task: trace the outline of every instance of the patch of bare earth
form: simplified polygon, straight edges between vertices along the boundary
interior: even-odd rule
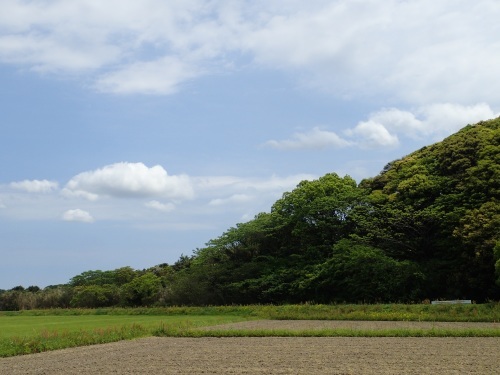
[[[218,329],[230,330],[233,329],[254,330],[258,329],[267,330],[309,330],[332,329],[374,330],[403,329],[423,329],[427,330],[435,328],[446,329],[500,329],[500,323],[474,322],[425,322],[403,321],[342,321],[320,320],[259,320],[257,321],[250,321],[226,324],[218,326],[206,327],[207,330]]]
[[[61,350],[44,353],[0,359],[0,374],[207,374],[434,374],[500,374],[500,338],[346,338],[342,337],[306,338],[164,338],[152,337],[143,339]],[[325,328],[324,324],[369,324],[360,322],[263,321],[238,323],[240,328],[265,329],[302,329]],[[400,328],[393,322],[369,322],[375,326],[388,323],[393,328]]]

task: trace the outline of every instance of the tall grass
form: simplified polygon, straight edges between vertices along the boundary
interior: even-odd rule
[[[278,329],[274,330],[264,329],[256,329],[206,330],[189,328],[179,329],[172,327],[168,327],[162,326],[152,332],[154,336],[167,337],[216,337],[220,338],[225,337],[500,337],[500,330],[496,329],[446,329],[442,328],[422,329],[387,329],[379,330],[338,328],[340,329],[296,330]]]
[[[347,305],[312,305],[306,304],[298,305],[264,306],[259,310],[261,314],[271,319],[290,320],[364,320],[375,321],[379,320],[390,321],[411,321],[462,322],[500,322],[500,303],[495,303],[484,304],[458,305],[403,304]]]
[[[125,308],[79,309],[65,309],[27,310],[15,312],[0,312],[0,316],[42,316],[99,315],[145,315],[168,316],[196,315],[201,316],[228,315],[239,316],[246,319],[257,318],[291,320],[375,320],[398,321],[437,321],[442,322],[446,321],[465,322],[500,322],[500,303],[496,303],[461,305],[400,304],[383,304],[365,305],[345,304],[331,305],[311,304],[289,305],[264,305],[230,306],[182,307]]]

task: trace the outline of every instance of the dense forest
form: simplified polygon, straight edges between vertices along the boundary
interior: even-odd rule
[[[356,183],[350,176],[341,177],[332,173],[313,181],[302,181],[293,191],[285,193],[267,212],[258,214],[253,220],[236,225],[188,256],[183,255],[174,265],[162,264],[141,271],[126,267],[110,271],[87,271],[72,278],[68,284],[44,288],[19,286],[7,291],[0,291],[0,309],[5,310],[57,307],[78,307],[235,304],[265,303],[418,302],[428,299],[468,298],[479,302],[500,299],[500,118],[465,127],[441,142],[421,149],[401,159],[389,163],[378,176]]]

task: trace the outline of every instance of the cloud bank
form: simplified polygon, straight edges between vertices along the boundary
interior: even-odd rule
[[[291,138],[279,141],[271,140],[266,142],[265,146],[281,150],[296,150],[353,147],[364,148],[376,148],[395,147],[400,144],[400,138],[423,139],[428,138],[438,141],[467,125],[476,123],[480,121],[498,117],[500,113],[496,114],[485,102],[469,106],[447,103],[441,103],[421,107],[412,112],[393,108],[383,109],[371,114],[367,120],[359,122],[355,127],[345,129],[342,136],[332,131],[322,130],[315,128],[309,132],[293,134]]]
[[[496,72],[500,63],[500,43],[497,37],[499,29],[500,3],[489,0],[478,0],[473,3],[463,0],[398,0],[353,2],[349,0],[300,2],[280,1],[231,2],[202,0],[169,1],[149,0],[138,2],[130,0],[85,0],[38,2],[18,0],[4,0],[0,17],[0,61],[49,74],[70,74],[93,82],[92,87],[99,91],[126,94],[171,94],[179,90],[184,82],[206,74],[215,74],[222,70],[243,68],[250,62],[255,66],[288,71],[301,79],[304,84],[324,89],[342,97],[389,94],[409,103],[424,105],[437,102],[467,103],[474,102],[500,102],[500,77]]]
[[[79,173],[72,178],[60,190],[58,182],[46,180],[27,180],[0,186],[0,205],[2,217],[20,220],[58,220],[93,223],[98,216],[100,222],[109,221],[149,222],[165,219],[172,225],[178,221],[194,222],[183,227],[190,228],[206,225],[206,216],[211,220],[218,215],[237,214],[238,218],[246,215],[250,217],[261,211],[269,210],[271,204],[285,192],[293,189],[300,181],[313,179],[318,177],[308,174],[254,178],[231,176],[203,176],[169,175],[161,165],[149,167],[142,163],[118,162],[93,170]],[[83,204],[86,208],[73,208]]]

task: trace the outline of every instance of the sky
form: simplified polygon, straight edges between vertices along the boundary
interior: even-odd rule
[[[250,220],[259,212],[268,212],[275,201],[303,180],[311,180],[331,172],[358,180],[375,176],[389,162],[449,136],[466,125],[500,116],[500,3],[496,0],[328,0],[223,1],[219,0],[0,0],[0,289],[34,285],[42,287],[69,282],[70,278],[88,270],[110,270],[125,266],[141,269],[164,263],[172,264],[183,254],[187,256],[238,223]]]

